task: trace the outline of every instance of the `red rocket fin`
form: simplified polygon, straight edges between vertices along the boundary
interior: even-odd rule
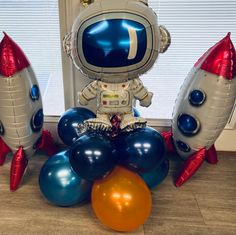
[[[51,133],[47,130],[43,130],[42,133],[41,139],[40,140],[36,147],[38,150],[42,150],[46,152],[49,156],[52,156],[58,152],[58,150],[56,145],[53,140]]]
[[[167,151],[171,153],[176,153],[176,152],[173,142],[173,138],[172,140],[173,134],[171,129],[170,131],[166,132],[162,132],[161,134],[164,140],[166,148]]]
[[[204,161],[206,157],[206,150],[204,147],[197,152],[191,155],[185,163],[181,172],[179,176],[175,182],[175,186],[178,187],[179,187],[183,184],[194,175],[194,174],[200,167]]]
[[[19,147],[19,148],[15,154],[14,154],[11,165],[10,176],[10,189],[11,191],[15,191],[18,187],[24,174],[26,168],[28,164],[28,160],[25,155],[23,147]]]
[[[0,136],[0,166],[4,164],[6,157],[6,156],[10,151],[11,153],[11,150],[5,143]]]
[[[214,144],[207,150],[206,157],[206,159],[209,164],[217,164],[218,160],[216,150]]]

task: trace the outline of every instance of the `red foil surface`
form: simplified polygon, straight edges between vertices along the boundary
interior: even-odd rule
[[[18,45],[5,33],[4,32],[5,35],[0,44],[0,74],[1,74],[7,77],[13,76],[15,73],[20,71],[29,66],[30,64],[24,53]]]
[[[1,137],[0,140],[0,166],[2,166],[4,164],[6,157],[7,154],[11,152],[11,150],[5,143],[2,139]]]
[[[204,70],[211,73],[215,74],[219,76],[223,76],[226,79],[231,80],[236,77],[236,52],[233,44],[230,38],[230,33],[228,33],[227,36],[220,41],[207,51],[197,62],[194,66],[195,67],[200,67],[200,69]]]
[[[15,191],[18,187],[24,174],[26,168],[28,164],[28,160],[25,155],[23,147],[19,147],[19,148],[15,154],[14,154],[11,165],[10,176],[10,189],[11,191]]]
[[[176,187],[180,187],[183,184],[195,174],[195,173],[200,167],[204,161],[206,156],[206,150],[204,147],[197,152],[190,156],[185,163],[179,176],[175,182]]]

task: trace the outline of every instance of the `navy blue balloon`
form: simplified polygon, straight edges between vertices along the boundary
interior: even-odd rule
[[[139,173],[146,172],[158,167],[164,161],[165,157],[164,158],[165,149],[163,137],[159,133],[159,132],[149,127],[137,129],[131,132],[126,132],[122,133],[117,137],[115,141],[116,151],[116,157],[118,162],[131,170]]]
[[[89,132],[84,134],[72,145],[69,153],[70,157],[70,162],[72,167],[77,174],[82,178],[93,181],[102,177],[108,174],[115,166],[115,162],[113,156],[113,148],[109,138],[105,134],[101,132]]]
[[[150,189],[153,189],[163,182],[166,177],[167,177],[169,170],[169,161],[167,158],[160,166],[148,172],[140,174],[140,175]]]
[[[61,206],[71,206],[89,199],[92,186],[92,182],[90,182],[80,178],[73,170],[70,164],[69,159],[68,152],[64,151],[53,156],[46,161],[41,170],[39,178],[39,183],[40,189],[45,198],[50,202],[56,205]]]
[[[91,118],[95,118],[96,116],[93,112],[85,108],[77,107],[69,109],[68,109],[61,117],[58,124],[58,133],[63,143],[69,146],[73,144],[78,138],[80,135],[78,128],[77,129],[78,124],[82,124],[85,120],[87,120]]]

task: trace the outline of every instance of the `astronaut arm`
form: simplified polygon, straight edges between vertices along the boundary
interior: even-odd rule
[[[84,106],[88,104],[89,101],[97,97],[97,88],[98,84],[97,86],[98,81],[94,81],[92,82],[85,87],[81,92],[78,92],[78,102],[82,105]]]
[[[132,88],[135,99],[139,100],[140,101],[140,105],[144,107],[147,107],[151,105],[152,97],[153,97],[153,93],[148,91],[143,85],[140,79],[137,78],[133,80],[133,84]]]

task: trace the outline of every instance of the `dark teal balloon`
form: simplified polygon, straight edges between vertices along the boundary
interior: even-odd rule
[[[169,161],[167,158],[160,166],[148,172],[140,174],[140,175],[150,189],[154,189],[157,186],[162,183],[167,176],[169,171]]]
[[[164,161],[165,157],[164,158],[165,149],[163,137],[159,133],[159,132],[152,128],[147,127],[145,128],[135,129],[134,131],[121,133],[115,140],[116,154],[116,158],[120,164],[136,172],[141,173],[149,171],[160,166],[160,164]]]
[[[63,113],[59,121],[58,126],[58,133],[63,143],[69,146],[73,144],[78,138],[81,134],[78,129],[78,124],[82,124],[85,120],[87,120],[91,118],[95,118],[96,116],[93,112],[85,108],[80,107],[76,107],[74,108],[69,109],[64,113]]]
[[[39,183],[40,189],[45,198],[52,203],[59,206],[71,206],[89,199],[92,186],[92,182],[90,182],[80,178],[73,170],[71,166],[69,161],[68,152],[64,151],[57,154],[48,159],[43,166],[40,173],[39,179]]]
[[[93,181],[102,177],[109,173],[115,166],[115,162],[113,156],[113,148],[111,144],[110,140],[105,133],[99,132],[89,132],[84,134],[72,145],[70,150],[69,155],[71,165],[75,172],[82,178]]]

